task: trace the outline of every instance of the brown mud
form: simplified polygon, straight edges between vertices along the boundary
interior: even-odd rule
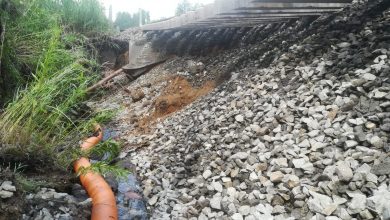
[[[203,85],[199,87],[195,87],[185,78],[181,76],[175,76],[170,79],[168,84],[162,93],[155,101],[153,104],[153,109],[151,109],[151,114],[140,119],[138,123],[138,132],[144,133],[148,133],[150,130],[150,126],[176,112],[179,111],[195,101],[199,98],[207,94],[213,90],[216,86],[215,82],[211,81],[206,81]]]

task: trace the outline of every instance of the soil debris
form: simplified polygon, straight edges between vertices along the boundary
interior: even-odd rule
[[[168,116],[182,109],[195,101],[199,98],[207,94],[212,91],[215,87],[215,83],[213,81],[209,81],[205,82],[202,86],[198,87],[192,85],[185,77],[179,76],[173,76],[168,82],[168,84],[164,90],[159,97],[157,97],[152,106],[151,113],[143,118],[138,122],[138,126],[141,132],[150,133],[150,125],[152,125],[160,119],[163,119]]]
[[[178,76],[172,79],[162,95],[158,97],[155,103],[155,110],[153,114],[154,117],[160,118],[162,117],[180,110],[186,106],[190,104],[200,97],[205,95],[209,93],[215,86],[214,82],[210,81],[206,82],[204,85],[199,88],[193,87],[184,77]]]

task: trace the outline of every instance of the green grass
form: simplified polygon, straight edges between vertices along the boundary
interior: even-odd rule
[[[103,9],[98,0],[0,0],[0,19],[0,24],[6,24],[5,41],[3,45],[4,49],[1,68],[2,72],[0,79],[0,105],[8,102],[12,99],[14,91],[30,82],[35,74],[37,66],[41,64],[41,59],[46,54],[56,28],[62,31],[61,36],[63,43],[78,43],[85,44],[85,36],[93,36],[109,32],[111,28],[109,21],[105,16]],[[68,36],[73,36],[77,39],[63,39]]]
[[[78,175],[84,175],[89,172],[99,173],[100,174],[104,176],[112,175],[116,177],[118,179],[123,179],[127,177],[130,172],[127,170],[118,166],[119,165],[111,165],[104,161],[98,161],[100,162],[93,163],[90,167],[86,168],[82,167],[79,172]]]
[[[104,176],[108,175],[112,175],[118,178],[118,179],[127,177],[130,172],[127,170],[117,165],[112,165],[116,157],[119,156],[121,150],[121,146],[118,142],[111,140],[107,140],[100,143],[89,151],[83,151],[78,147],[69,148],[65,151],[61,153],[59,157],[60,159],[59,161],[62,166],[69,166],[69,161],[74,161],[82,157],[91,158],[101,158],[101,161],[96,162],[91,164],[91,166],[87,168],[81,168],[77,174],[78,175],[83,175],[89,172],[95,172],[100,174]]]
[[[67,142],[68,136],[72,135],[76,138],[80,138],[80,132],[88,122],[84,121],[72,121],[68,115],[71,109],[86,98],[85,89],[96,79],[95,69],[97,69],[96,63],[92,60],[88,59],[81,48],[70,51],[64,49],[60,41],[60,36],[61,32],[58,28],[54,32],[46,52],[37,68],[37,72],[34,76],[34,81],[24,90],[17,94],[13,102],[8,105],[4,114],[0,121],[0,133],[2,142],[11,144],[19,147],[21,151],[27,148],[33,148],[27,152],[30,152],[35,149],[47,151],[47,153],[53,153],[54,146],[62,145]]]
[[[0,87],[3,87],[4,95],[6,96],[4,101],[8,101],[13,95],[14,90],[24,85],[30,80],[38,65],[41,57],[45,54],[49,43],[53,35],[53,32],[59,25],[57,21],[59,19],[55,15],[51,16],[49,12],[37,6],[37,4],[26,3],[26,5],[15,3],[13,4],[9,3],[10,6],[0,9],[0,15],[1,23],[6,24],[5,39],[4,46],[4,51],[2,59],[2,83],[0,83]]]
[[[84,175],[85,173],[90,171],[102,174],[104,176],[109,175],[113,175],[119,178],[123,178],[128,177],[129,171],[116,165],[111,165],[115,158],[119,155],[121,148],[120,144],[116,142],[111,140],[107,140],[107,141],[100,143],[95,147],[88,152],[84,152],[82,156],[89,157],[92,155],[99,158],[103,158],[103,160],[92,164],[89,168],[82,168],[78,174],[79,175]]]
[[[46,166],[55,165],[64,168],[72,162],[72,158],[65,156],[70,149],[78,148],[80,140],[91,133],[93,123],[108,120],[111,116],[108,112],[96,113],[86,118],[72,117],[72,111],[81,103],[87,99],[86,88],[94,83],[99,77],[99,66],[94,57],[88,53],[85,46],[88,40],[86,36],[104,32],[109,30],[109,24],[103,13],[102,8],[97,0],[9,0],[14,6],[13,14],[7,14],[7,10],[1,9],[1,23],[7,22],[6,40],[4,46],[6,53],[2,60],[2,72],[7,74],[5,78],[11,85],[6,88],[7,92],[13,91],[7,104],[4,112],[0,117],[0,143],[4,143],[4,147],[0,148],[0,154],[15,154],[20,161],[45,161],[51,157]],[[5,83],[4,79],[0,86],[4,88]]]
[[[34,193],[38,191],[40,187],[52,187],[48,183],[43,180],[41,181],[34,180],[26,177],[22,175],[18,174],[17,176],[16,174],[16,180],[18,184],[24,192]]]

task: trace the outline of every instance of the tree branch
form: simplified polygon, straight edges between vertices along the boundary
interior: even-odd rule
[[[121,74],[123,70],[122,68],[121,68],[117,70],[108,76],[104,78],[92,86],[88,88],[87,88],[86,92],[89,93],[100,87],[105,83],[111,79]]]

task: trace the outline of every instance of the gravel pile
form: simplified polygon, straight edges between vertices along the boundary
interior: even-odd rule
[[[132,147],[147,142],[146,147],[129,152],[128,156],[137,167],[144,189],[152,219],[330,219],[390,219],[390,185],[390,160],[387,155],[390,148],[390,14],[387,1],[372,1],[369,5],[357,4],[333,17],[331,22],[323,22],[322,31],[298,41],[290,41],[269,52],[250,57],[246,48],[235,55],[230,54],[217,58],[228,64],[240,60],[230,80],[212,92],[156,126],[155,131],[151,134],[127,136],[127,141]],[[265,48],[260,45],[253,50],[259,53]],[[212,68],[204,61],[205,70]],[[267,39],[277,38],[281,35],[276,34]],[[301,37],[306,34],[297,32]]]
[[[92,207],[92,200],[88,198],[83,201],[71,195],[64,193],[57,192],[53,189],[41,188],[40,191],[34,194],[30,194],[26,195],[25,202],[27,207],[21,219],[26,220],[47,220],[56,219],[61,220],[86,219],[90,216]]]
[[[56,219],[61,220],[88,219],[91,213],[92,200],[88,198],[83,189],[79,186],[77,189],[81,196],[76,197],[67,193],[58,192],[54,189],[42,188],[37,192],[33,193],[27,193],[22,191],[21,186],[12,181],[6,180],[4,181],[0,180],[0,219],[11,219],[36,220],[47,220]],[[9,176],[4,179],[14,179]]]
[[[0,185],[0,198],[3,199],[11,198],[14,194],[15,191],[16,193],[16,188],[11,181],[2,181],[2,183]]]

